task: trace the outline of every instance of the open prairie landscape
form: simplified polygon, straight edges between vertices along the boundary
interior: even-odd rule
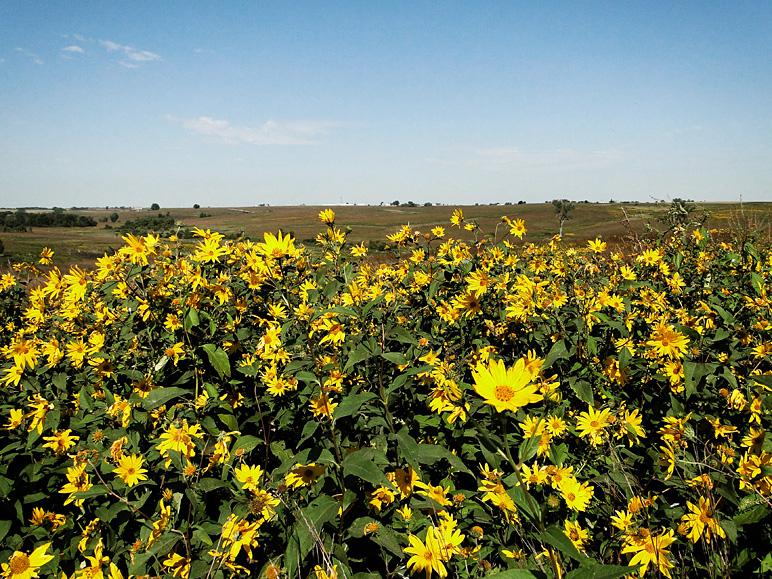
[[[772,577],[772,2],[555,1],[241,2],[87,0],[79,2],[0,2],[0,398],[0,579],[665,579]]]
[[[325,207],[313,206],[266,206],[248,207],[162,208],[158,211],[126,208],[72,209],[66,211],[93,218],[98,224],[94,227],[68,228],[33,228],[29,231],[0,233],[5,249],[3,268],[16,261],[35,260],[44,246],[54,250],[59,265],[77,264],[85,266],[123,244],[121,228],[126,222],[161,215],[171,217],[175,225],[163,229],[147,228],[141,233],[189,231],[196,227],[232,236],[242,235],[255,241],[262,240],[264,233],[283,233],[292,235],[297,242],[312,246],[318,231],[317,213]],[[580,245],[599,237],[615,246],[622,246],[631,235],[646,235],[648,224],[660,231],[668,228],[662,221],[671,205],[667,203],[576,203],[564,225],[563,241],[569,245]],[[447,226],[455,206],[333,206],[340,225],[352,228],[347,239],[350,244],[364,243],[382,249],[388,236],[406,224],[419,231],[426,232],[437,226]],[[560,230],[555,208],[551,203],[460,206],[467,220],[476,222],[485,233],[503,232],[501,216],[524,220],[528,232],[524,240],[536,243],[547,241]],[[772,229],[772,203],[686,203],[691,206],[694,219],[708,214],[705,227],[757,232],[769,240]],[[468,241],[474,240],[474,234],[458,230],[454,235]],[[113,212],[118,214],[116,221],[108,220]]]
[[[5,425],[0,434],[0,554],[7,577],[26,577],[29,569],[51,576],[128,576],[368,578],[413,575],[504,579],[651,576],[684,577],[765,574],[772,559],[772,418],[772,252],[764,222],[768,207],[713,206],[714,220],[741,228],[710,227],[695,208],[674,203],[666,207],[629,206],[633,235],[613,216],[620,206],[578,205],[564,243],[555,237],[555,206],[424,208],[379,207],[218,209],[209,218],[174,210],[192,238],[131,233],[88,266],[51,270],[59,258],[45,251],[0,277],[0,413]],[[389,258],[373,261],[369,245],[388,234]],[[250,228],[256,241],[220,234]],[[645,218],[655,218],[660,231],[644,233]],[[307,246],[288,234],[259,232],[282,229],[309,240]]]

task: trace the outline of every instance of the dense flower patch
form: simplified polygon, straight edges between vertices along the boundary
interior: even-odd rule
[[[215,577],[250,574],[261,577],[497,576],[715,576],[771,569],[772,440],[770,436],[772,325],[769,291],[772,254],[747,243],[720,242],[706,229],[680,230],[626,255],[611,253],[600,238],[585,248],[524,244],[525,223],[504,218],[497,237],[484,235],[457,210],[450,225],[419,234],[406,225],[388,240],[404,257],[388,266],[368,263],[366,246],[349,247],[332,211],[324,210],[317,249],[305,249],[280,232],[256,243],[198,230],[199,242],[188,248],[175,238],[125,236],[126,246],[98,260],[93,271],[54,269],[44,275],[28,263],[0,281],[2,367],[0,371],[0,559],[4,577],[121,577],[136,576]],[[455,225],[481,241],[467,244],[451,237]]]

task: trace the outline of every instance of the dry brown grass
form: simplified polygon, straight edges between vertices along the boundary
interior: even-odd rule
[[[313,239],[324,227],[317,217],[321,206],[270,206],[262,207],[163,208],[160,213],[169,215],[186,226],[236,234],[242,233],[254,240],[261,240],[264,232],[282,231],[291,234],[300,242]],[[74,264],[91,268],[96,258],[123,245],[117,229],[105,229],[101,222],[98,227],[81,229],[67,228],[37,228],[25,233],[1,233],[0,237],[5,245],[5,255],[1,258],[3,271],[17,261],[35,260],[43,247],[50,247],[56,252],[55,262],[62,269]],[[415,230],[426,232],[438,225],[444,226],[449,235],[471,241],[473,236],[468,232],[451,227],[449,218],[457,206],[408,207],[348,205],[330,207],[336,212],[336,225],[341,228],[351,227],[349,241],[353,243],[381,241],[407,223]],[[624,211],[629,218],[632,231],[642,235],[646,230],[646,222],[658,225],[657,219],[667,211],[669,205],[660,203],[590,204],[579,203],[564,226],[564,235],[566,243],[581,244],[600,236],[617,247],[624,244],[629,232],[624,223]],[[524,220],[528,229],[526,241],[541,242],[548,240],[557,233],[558,225],[551,202],[519,205],[484,205],[460,206],[467,221],[477,221],[484,233],[494,233],[503,215]],[[718,204],[698,204],[698,209],[713,212],[707,227],[759,230],[771,240],[772,203],[722,203]],[[116,228],[126,221],[159,213],[146,210],[137,212],[126,209],[93,209],[76,211],[91,216],[98,221],[116,211],[119,215],[118,221],[109,225]],[[501,224],[497,230],[501,236],[507,229]],[[202,218],[201,212],[211,215]]]

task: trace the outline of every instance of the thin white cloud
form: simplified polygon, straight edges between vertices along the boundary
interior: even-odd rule
[[[75,45],[73,45],[62,48],[62,51],[70,53],[76,53],[81,54],[85,53],[85,50],[79,46]]]
[[[33,63],[40,65],[44,64],[43,60],[41,59],[35,54],[24,49],[20,47],[16,47],[15,50],[32,59]]]
[[[202,116],[196,119],[179,119],[166,114],[166,119],[181,123],[183,128],[193,133],[213,138],[222,143],[227,144],[245,143],[255,145],[312,145],[321,143],[315,138],[321,135],[327,134],[335,127],[346,123],[331,121],[298,121],[282,123],[271,120],[256,128],[249,127],[233,126],[227,121]]]
[[[160,56],[154,53],[147,51],[140,51],[136,52],[128,52],[127,55],[130,60],[139,62],[143,62],[161,60]]]
[[[125,50],[129,50],[131,47],[121,45],[111,41],[99,40],[99,43],[109,51]]]
[[[161,56],[153,52],[142,50],[136,50],[132,47],[127,45],[123,45],[107,40],[99,40],[99,43],[109,52],[121,52],[129,61],[119,61],[120,64],[128,68],[138,68],[136,63],[140,63],[163,60]]]

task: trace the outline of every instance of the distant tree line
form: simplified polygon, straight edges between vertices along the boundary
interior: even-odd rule
[[[83,215],[68,213],[59,208],[54,208],[52,212],[38,213],[29,213],[22,209],[14,211],[4,211],[0,212],[0,230],[4,232],[24,232],[31,227],[92,227],[97,225],[97,222],[91,217]]]
[[[389,204],[393,206],[408,207],[419,207],[419,204],[416,203],[412,201],[409,201],[405,203],[401,203],[397,200],[396,200]],[[422,205],[425,207],[430,207],[433,205],[431,202],[427,202]]]
[[[128,220],[121,225],[119,229],[123,233],[136,235],[145,235],[150,232],[152,232],[167,236],[173,233],[176,226],[176,222],[174,218],[159,213],[156,217],[142,217],[132,220]]]
[[[138,217],[137,219],[125,221],[116,229],[121,235],[132,234],[136,236],[143,236],[149,233],[154,233],[164,237],[175,235],[180,239],[190,239],[196,237],[192,229],[177,221],[167,212],[166,215],[160,213],[156,216]],[[224,234],[226,239],[237,239],[245,234],[243,231],[238,233],[234,232]],[[202,213],[200,217],[211,215]]]

